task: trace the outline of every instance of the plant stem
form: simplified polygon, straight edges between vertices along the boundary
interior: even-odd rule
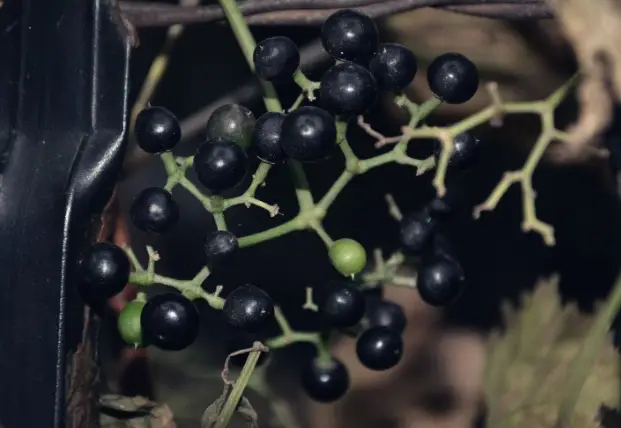
[[[294,183],[296,195],[299,205],[300,211],[303,212],[309,211],[313,208],[314,204],[313,198],[309,187],[309,183],[305,173],[301,164],[294,160],[289,160],[288,165]]]
[[[227,230],[227,226],[223,211],[222,213],[221,211],[218,212],[214,212],[213,215],[214,220],[216,224],[217,229],[221,231],[225,231]]]

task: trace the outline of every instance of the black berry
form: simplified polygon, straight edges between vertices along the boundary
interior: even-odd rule
[[[253,337],[253,335],[245,334],[240,332],[234,335],[233,339],[228,343],[227,350],[228,354],[232,354],[234,352],[252,348],[255,341],[260,341],[258,337]],[[249,352],[237,355],[231,356],[229,360],[231,364],[237,367],[242,368],[250,354]],[[261,352],[261,353],[257,362],[257,367],[265,364],[269,358],[269,352]]]
[[[403,351],[403,344],[401,334],[394,330],[384,327],[372,327],[363,332],[358,339],[356,345],[356,352],[359,360],[363,365],[369,369],[378,371],[390,369],[398,364],[401,358]]]
[[[369,64],[369,68],[376,79],[379,88],[383,90],[394,91],[400,91],[407,87],[415,77],[417,70],[417,61],[415,55],[408,49],[402,45],[394,43],[386,43],[380,45],[377,51],[373,56]]]
[[[200,183],[214,193],[219,193],[229,189],[239,184],[246,174],[248,167],[248,159],[246,154],[240,146],[229,140],[219,139],[211,140],[199,147],[194,158],[193,165]]]
[[[303,368],[301,374],[301,385],[303,390],[309,398],[318,402],[328,403],[336,401],[345,395],[349,387],[350,383],[348,370],[342,362],[337,359],[333,358],[328,362],[322,362],[317,357],[308,361]]]
[[[157,295],[148,300],[141,312],[141,324],[143,339],[147,344],[152,345],[163,350],[178,351],[186,348],[192,344],[198,336],[200,328],[200,317],[195,305],[180,293],[166,293]]]
[[[273,314],[274,310],[274,305],[271,298],[261,289],[252,285],[245,285],[237,288],[230,293],[225,300],[223,310],[224,317],[228,324],[236,328],[252,332],[257,331],[264,327]]]
[[[130,273],[130,263],[128,258],[124,251],[116,245],[106,242],[101,242],[93,245],[84,252],[79,260],[78,269],[78,283],[83,297],[90,301],[103,301],[121,292],[127,284]]]
[[[401,221],[400,228],[400,240],[401,246],[405,253],[413,255],[420,255],[430,243],[434,233],[437,228],[438,220],[430,215],[426,209],[405,215]]]
[[[432,216],[442,218],[452,214],[461,208],[465,201],[465,190],[463,184],[455,179],[450,178],[450,176],[447,176],[446,185],[446,193],[441,197],[434,197],[428,204],[426,208]]]
[[[285,155],[281,146],[281,141],[282,125],[285,118],[284,114],[276,112],[267,112],[258,118],[253,131],[251,141],[259,159],[267,163],[275,164],[284,161]]]
[[[362,114],[372,107],[377,99],[377,84],[375,79],[369,70],[359,65],[352,63],[341,63],[333,66],[323,75],[320,85],[320,101],[323,107],[333,114],[346,116]]]
[[[179,218],[179,208],[169,191],[156,187],[152,187],[143,190],[134,200],[130,209],[130,217],[135,226],[143,231],[159,233],[167,231],[176,224]]]
[[[320,306],[320,310],[323,318],[327,324],[334,328],[347,328],[355,325],[364,317],[366,302],[364,294],[355,286],[349,282],[341,281],[328,283],[329,288],[325,299]]]
[[[349,9],[345,9],[336,12],[326,19],[321,29],[321,38],[324,49],[334,58],[341,60],[360,62],[366,62],[377,49],[378,45],[378,32],[374,22],[370,17],[359,12]]]
[[[327,112],[320,108],[312,106],[306,106],[297,109],[287,115],[282,124],[281,141],[281,145],[285,155],[293,159],[303,162],[309,162],[321,160],[327,157],[332,153],[336,146],[336,137],[337,133],[334,118]]]
[[[261,78],[268,81],[278,80],[291,77],[298,67],[300,62],[300,55],[296,44],[289,38],[282,36],[277,36],[262,40],[257,45],[254,51],[253,58],[256,74]]]
[[[396,303],[389,301],[380,301],[371,306],[371,307],[367,314],[368,323],[370,327],[385,327],[400,333],[404,331],[406,324],[406,318],[401,306]]]
[[[462,267],[456,259],[441,253],[433,256],[423,262],[419,268],[417,279],[417,289],[422,300],[430,305],[439,307],[447,305],[454,301],[463,291],[465,284],[465,277]]]
[[[135,138],[138,145],[142,150],[150,154],[154,154],[172,150],[181,139],[181,127],[175,115],[163,107],[150,107],[141,111],[136,118],[134,129]]]
[[[461,104],[471,99],[477,91],[479,82],[478,69],[469,59],[462,55],[457,53],[446,53],[435,58],[429,66],[427,72],[428,83],[431,90],[438,98],[447,103],[452,104]]]
[[[453,140],[453,152],[449,160],[449,165],[453,167],[462,169],[470,167],[476,159],[476,157],[480,141],[475,135],[467,131],[456,135]],[[440,157],[442,146],[437,140],[434,146],[436,146],[435,151],[436,157]]]
[[[205,242],[205,252],[208,264],[212,267],[231,260],[234,255],[238,250],[239,246],[237,237],[232,233],[228,231],[215,231],[208,235]]]
[[[245,107],[237,104],[227,104],[219,107],[213,112],[208,120],[206,127],[207,140],[222,139],[234,142],[244,149],[249,148],[251,136],[255,123],[255,118],[252,112]]]

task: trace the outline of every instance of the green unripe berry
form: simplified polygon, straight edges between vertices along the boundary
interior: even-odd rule
[[[332,264],[336,270],[345,276],[350,276],[359,273],[365,268],[367,261],[366,251],[362,245],[353,239],[348,238],[344,238],[334,242],[329,250],[329,256]]]
[[[117,322],[117,327],[120,335],[124,342],[135,347],[141,347],[142,343],[141,313],[145,304],[144,301],[135,300],[128,303],[120,313]]]

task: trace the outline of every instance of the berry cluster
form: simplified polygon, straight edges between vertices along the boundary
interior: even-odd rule
[[[137,228],[148,233],[170,232],[179,219],[179,208],[170,191],[179,183],[197,197],[214,216],[218,229],[207,236],[204,246],[205,267],[191,280],[177,280],[156,274],[153,267],[158,256],[149,248],[149,266],[143,269],[130,249],[122,249],[110,243],[97,243],[83,253],[79,263],[78,276],[82,294],[89,302],[101,302],[121,292],[127,283],[143,286],[158,283],[180,290],[146,298],[142,292],[122,310],[117,326],[124,341],[135,346],[153,346],[166,350],[180,350],[192,345],[199,333],[199,314],[192,300],[205,299],[212,308],[221,310],[227,323],[242,332],[257,334],[274,318],[283,329],[283,336],[267,341],[269,347],[278,348],[296,341],[277,306],[261,288],[254,285],[245,285],[232,290],[223,300],[219,288],[212,294],[203,290],[202,284],[212,270],[231,262],[241,247],[242,240],[227,230],[222,211],[229,207],[242,203],[273,209],[253,196],[272,165],[289,162],[296,168],[299,163],[316,162],[329,157],[339,145],[345,155],[349,148],[345,134],[348,118],[365,114],[376,102],[379,91],[400,92],[410,84],[418,70],[416,56],[404,46],[393,43],[381,43],[374,22],[367,16],[353,10],[341,10],[327,19],[321,30],[321,40],[326,51],[337,61],[323,76],[320,82],[310,82],[299,70],[300,55],[295,43],[286,37],[272,37],[257,43],[252,59],[256,74],[266,82],[294,78],[312,102],[315,88],[319,93],[318,105],[295,106],[287,112],[269,111],[257,118],[247,108],[234,104],[223,105],[213,112],[206,125],[206,139],[189,158],[174,158],[170,152],[181,140],[181,127],[174,114],[162,107],[149,107],[140,112],[135,123],[135,139],[140,148],[148,153],[160,155],[169,177],[164,188],[150,187],[140,192],[131,205],[130,218]],[[334,269],[345,278],[328,284],[328,291],[317,305],[321,320],[321,333],[297,333],[299,340],[314,343],[318,355],[310,360],[302,372],[302,387],[311,398],[324,402],[338,400],[350,386],[347,367],[328,353],[325,345],[327,334],[332,331],[354,331],[358,334],[356,349],[360,363],[372,370],[387,370],[398,364],[403,352],[402,334],[407,320],[399,305],[382,300],[369,303],[362,289],[370,286],[360,281],[367,264],[367,254],[362,245],[349,237],[332,241],[320,224],[325,211],[340,189],[325,196],[324,203],[299,205],[304,214],[293,229],[314,229],[327,245],[329,258]],[[455,208],[454,192],[449,191],[445,196],[433,200],[420,212],[405,216],[402,221],[401,238],[404,252],[421,256],[417,282],[421,298],[433,305],[444,305],[454,300],[465,285],[463,270],[440,230],[440,224]],[[428,83],[435,97],[430,105],[466,102],[478,91],[477,68],[463,55],[449,53],[437,57],[428,68]],[[466,131],[455,138],[448,165],[455,170],[469,166],[475,157],[478,139]],[[341,188],[356,174],[391,161],[414,164],[403,149],[363,161],[348,162]],[[242,182],[250,167],[250,152],[261,161],[251,185],[241,196],[227,199],[224,195]],[[188,168],[193,168],[199,183],[206,191],[200,190],[184,176]],[[438,143],[436,158],[445,151]]]

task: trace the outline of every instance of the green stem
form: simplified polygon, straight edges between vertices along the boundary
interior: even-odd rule
[[[247,236],[239,238],[238,241],[240,247],[248,247],[272,239],[279,237],[294,231],[302,229],[301,224],[298,217],[297,217],[289,221],[273,228]]]
[[[352,180],[355,175],[351,172],[345,169],[332,185],[328,191],[319,202],[317,205],[323,213],[325,213],[348,183]]]
[[[320,84],[317,82],[312,81],[306,77],[302,71],[299,68],[293,75],[294,82],[299,86],[302,91],[303,96],[305,94],[307,98],[311,101],[315,100],[314,91],[319,88]]]
[[[224,214],[224,212],[214,212],[213,215],[214,220],[216,224],[217,229],[221,231],[225,231],[227,230],[227,226]]]
[[[253,53],[256,46],[256,42],[235,0],[219,0],[219,3],[222,8],[235,36],[247,62],[252,71],[254,71]],[[278,112],[282,111],[282,107],[275,89],[271,83],[261,80],[260,81],[264,94],[264,103],[268,111]]]
[[[294,183],[296,195],[299,204],[300,212],[310,211],[313,208],[314,204],[313,198],[310,189],[308,180],[302,166],[298,161],[291,160],[287,163]]]
[[[245,389],[252,376],[254,370],[261,354],[260,350],[251,351],[246,361],[239,376],[235,382],[233,389],[227,399],[215,425],[215,428],[226,428],[230,422],[232,417],[236,410]]]
[[[442,105],[442,101],[436,97],[432,96],[417,108],[415,114],[413,114],[410,120],[409,127],[414,128],[423,120],[427,118],[435,109]]]

